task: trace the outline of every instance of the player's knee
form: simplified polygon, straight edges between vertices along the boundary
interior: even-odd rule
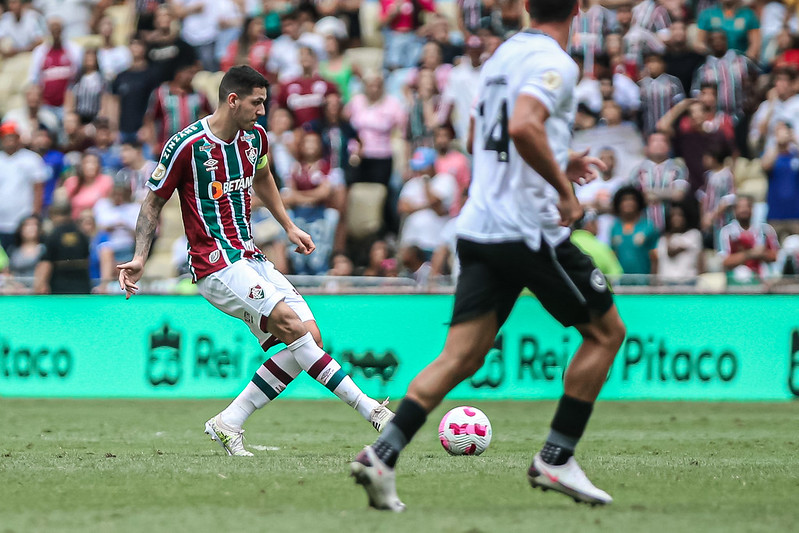
[[[323,340],[319,331],[317,330],[312,330],[311,332],[314,339],[319,348],[324,349],[324,347]]]

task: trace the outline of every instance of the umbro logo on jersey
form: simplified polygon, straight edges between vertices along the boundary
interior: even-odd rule
[[[253,176],[236,179],[225,182],[213,181],[209,183],[208,192],[209,197],[215,200],[219,200],[224,195],[233,191],[239,191],[247,189],[252,186],[253,180]]]
[[[212,158],[204,162],[203,165],[210,170],[212,166],[215,170],[218,161]]]
[[[264,293],[263,288],[259,285],[255,285],[249,289],[248,298],[254,300],[259,300],[264,298]]]

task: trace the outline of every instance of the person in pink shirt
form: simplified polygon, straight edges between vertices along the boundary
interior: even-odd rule
[[[457,193],[450,207],[449,216],[454,217],[458,215],[465,201],[471,178],[471,167],[469,158],[464,154],[451,146],[455,135],[454,128],[448,123],[436,127],[434,134],[434,143],[437,155],[434,167],[436,174],[448,174],[455,177],[457,184]]]
[[[392,171],[392,157],[391,136],[394,131],[404,132],[407,119],[407,113],[400,101],[393,97],[385,94],[383,77],[379,74],[372,73],[364,77],[365,87],[364,93],[353,96],[346,108],[346,112],[361,141],[359,175],[356,181],[363,182],[374,182],[388,185]]]
[[[412,67],[417,64],[423,43],[422,39],[415,33],[422,25],[421,15],[423,11],[435,13],[435,0],[380,0],[381,4],[380,21],[380,26],[383,31],[384,43],[384,67],[389,70]]]
[[[91,210],[99,199],[109,197],[113,187],[113,180],[109,175],[101,174],[100,158],[93,152],[87,151],[83,156],[75,175],[71,176],[65,180],[63,186],[72,207],[72,218],[77,219],[79,214],[86,209]]]

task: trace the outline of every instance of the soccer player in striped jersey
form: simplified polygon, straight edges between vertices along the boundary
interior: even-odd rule
[[[201,294],[218,309],[245,322],[265,351],[282,341],[287,347],[265,361],[238,397],[224,410],[206,423],[206,432],[231,455],[251,456],[243,445],[242,424],[254,411],[270,402],[303,370],[356,410],[379,431],[393,416],[386,406],[365,395],[335,360],[323,351],[320,332],[308,305],[286,278],[278,272],[253,243],[250,215],[251,193],[255,192],[283,227],[298,253],[311,254],[315,246],[310,236],[295,225],[288,216],[267,162],[267,132],[255,121],[264,114],[268,82],[249,65],[230,68],[222,79],[219,91],[219,108],[211,116],[195,122],[173,136],[165,145],[160,161],[148,183],[150,191],[144,201],[137,221],[135,254],[131,261],[118,266],[120,286],[128,298],[136,294],[162,207],[177,189],[189,248],[189,261],[193,278]]]
[[[564,375],[564,388],[546,441],[526,473],[532,487],[560,492],[582,503],[609,504],[613,498],[592,484],[574,458],[574,450],[584,432],[598,394],[626,333],[603,273],[569,240],[570,226],[584,214],[571,184],[592,180],[605,165],[601,161],[569,150],[577,105],[575,89],[580,69],[566,52],[570,26],[577,11],[577,0],[528,0],[532,27],[511,37],[500,46],[482,68],[474,114],[472,147],[474,170],[469,197],[457,220],[457,253],[461,267],[448,334],[441,354],[414,378],[395,416],[374,444],[364,448],[349,465],[352,477],[365,488],[371,507],[398,512],[406,508],[396,494],[394,467],[400,454],[448,392],[480,368],[501,326],[507,319],[523,287],[531,289],[545,309],[565,327],[574,326],[583,338]]]

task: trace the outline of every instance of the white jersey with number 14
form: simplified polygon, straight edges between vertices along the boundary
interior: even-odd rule
[[[534,30],[528,30],[517,34],[501,45],[481,69],[479,93],[474,110],[473,177],[467,202],[459,216],[457,229],[459,237],[478,242],[491,243],[523,240],[533,250],[539,250],[542,238],[553,247],[569,237],[569,229],[559,226],[558,197],[557,191],[522,159],[508,135],[508,123],[518,97],[523,94],[530,95],[539,100],[549,111],[546,129],[549,144],[557,162],[564,170],[567,163],[577,103],[573,95],[579,72],[577,65],[552,37]]]

